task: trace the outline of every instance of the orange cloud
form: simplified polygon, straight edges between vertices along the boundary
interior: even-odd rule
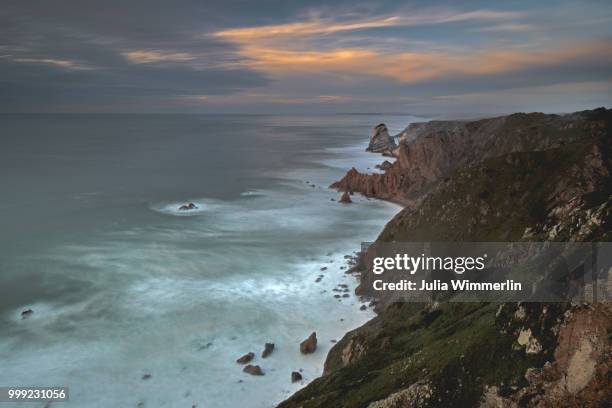
[[[192,54],[180,52],[170,52],[155,50],[137,50],[135,51],[127,51],[122,53],[123,56],[131,62],[141,64],[145,63],[166,62],[182,62],[194,60],[196,58]]]
[[[490,49],[459,54],[439,52],[401,52],[395,53],[381,52],[374,49],[360,49],[356,48],[319,51],[306,51],[250,45],[243,45],[240,52],[245,59],[242,64],[269,74],[280,76],[289,76],[301,73],[326,74],[357,74],[387,77],[403,82],[415,82],[451,76],[471,76],[501,74],[527,68],[551,66],[594,57],[612,59],[609,52],[611,45],[609,41],[595,41],[570,44],[547,50],[502,50]]]

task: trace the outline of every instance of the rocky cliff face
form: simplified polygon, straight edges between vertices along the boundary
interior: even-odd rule
[[[547,115],[539,113],[524,114],[520,113],[507,116],[469,122],[453,121],[437,121],[411,124],[400,136],[400,147],[395,150],[396,162],[381,175],[360,173],[355,169],[351,169],[343,179],[330,186],[342,191],[360,192],[366,195],[414,206],[439,181],[447,177],[457,169],[483,160],[517,152],[531,152],[549,149],[590,137],[601,137],[606,131],[606,119],[611,113],[603,108],[598,110],[579,112],[569,115]]]
[[[389,134],[386,125],[382,123],[373,128],[369,144],[366,150],[367,151],[378,153],[382,153],[388,155],[392,155],[393,150],[397,148],[395,141]]]
[[[379,315],[362,327],[350,332],[332,348],[327,358],[324,375],[280,405],[284,407],[358,407],[381,408],[412,407],[606,407],[612,398],[611,367],[612,304],[528,303],[436,303],[430,304],[394,303],[379,309]],[[476,122],[449,122],[417,127],[416,146],[404,145],[407,157],[420,157],[426,169],[417,170],[418,176],[401,173],[410,180],[432,180],[422,198],[399,213],[385,228],[375,243],[398,241],[507,241],[514,240],[609,241],[612,235],[612,111],[599,109],[565,116],[522,114]],[[380,185],[351,171],[353,179],[370,186],[372,192],[391,194],[392,185],[379,178]],[[445,166],[441,157],[453,157],[463,165]],[[510,144],[507,140],[493,141],[490,134],[505,135],[519,145]],[[371,270],[362,270],[362,285],[372,280]],[[410,191],[411,184],[394,185],[401,192]],[[446,150],[456,147],[471,159]],[[401,169],[414,169],[415,164],[403,162]],[[462,140],[450,142],[447,132]],[[418,142],[430,132],[432,140]]]

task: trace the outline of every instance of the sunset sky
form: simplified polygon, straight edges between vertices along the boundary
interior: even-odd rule
[[[470,1],[460,2],[362,1],[160,1],[156,0],[110,1],[65,0],[47,1],[4,0],[0,9],[0,112],[125,112],[282,113],[389,112],[441,115],[492,113],[533,110],[561,112],[612,104],[612,7],[609,1]]]

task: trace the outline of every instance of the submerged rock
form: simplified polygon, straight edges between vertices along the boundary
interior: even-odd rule
[[[303,354],[308,354],[313,353],[316,349],[317,345],[317,341],[316,332],[312,332],[310,336],[300,344],[300,352]]]
[[[352,201],[348,192],[344,192],[341,197],[339,201],[340,203],[344,203],[344,204],[348,203],[352,203]]]
[[[257,376],[261,376],[265,375],[260,366],[256,365],[251,365],[249,364],[243,368],[243,372],[253,375]]]
[[[152,375],[148,373],[147,373],[142,376],[142,380],[147,380],[152,378]]]
[[[266,358],[267,357],[274,351],[275,345],[274,343],[265,343],[264,351],[262,353],[262,358]]]
[[[34,313],[32,309],[27,309],[23,311],[22,310],[21,315],[22,319],[25,319],[29,317]]]
[[[197,207],[194,203],[190,202],[190,203],[180,206],[179,209],[180,211],[184,211],[198,209],[198,205]]]
[[[294,370],[291,374],[291,379],[292,383],[298,382],[302,380],[303,377],[302,376],[299,372],[295,371]]]
[[[256,355],[252,352],[250,352],[237,359],[236,362],[240,364],[245,364],[251,361],[255,356]]]

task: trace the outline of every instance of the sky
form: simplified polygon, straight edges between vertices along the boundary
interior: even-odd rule
[[[406,113],[445,116],[529,111],[566,112],[602,106],[612,107],[612,3],[608,1],[389,1],[205,0],[121,0],[3,0],[0,9],[0,112],[205,113]]]

